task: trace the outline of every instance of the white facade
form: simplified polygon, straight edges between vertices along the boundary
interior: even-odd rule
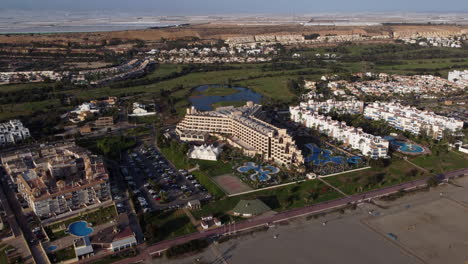
[[[216,147],[213,145],[203,145],[201,146],[195,146],[190,150],[188,154],[189,158],[194,159],[209,160],[216,161],[219,155],[222,151],[221,147]]]
[[[311,100],[304,102],[300,102],[300,107],[317,112],[321,112],[328,113],[332,111],[335,111],[339,113],[343,113],[356,114],[362,113],[365,104],[361,101],[337,101],[330,99],[328,101],[322,102]]]
[[[73,113],[80,114],[84,112],[88,112],[95,113],[100,111],[96,105],[92,103],[84,103],[80,105],[75,109],[70,112]]]
[[[14,144],[18,142],[28,138],[31,136],[30,133],[29,129],[23,126],[22,122],[19,120],[11,120],[9,121],[4,123],[0,123],[0,145],[7,144]]]
[[[387,103],[375,102],[365,107],[364,116],[371,119],[378,120],[383,120],[389,123],[393,127],[400,130],[407,131],[413,134],[420,134],[420,132],[424,130],[431,136],[436,139],[442,138],[444,131],[448,131],[453,132],[461,130],[463,127],[463,121],[437,115],[432,112],[419,110],[414,107],[406,106],[396,103]]]
[[[448,73],[448,79],[449,81],[458,83],[464,85],[468,86],[468,70],[461,71],[455,70]]]
[[[325,116],[314,113],[314,111],[302,108],[300,106],[290,107],[291,119],[296,122],[301,123],[307,127],[316,129],[321,132],[326,134],[330,137],[349,145],[354,149],[360,150],[363,155],[368,156],[375,159],[387,157],[388,155],[389,142],[383,138],[366,133],[362,131],[362,128],[357,128],[346,126],[346,123],[337,121]]]
[[[135,102],[134,104],[133,102],[133,107],[132,114],[129,114],[129,116],[147,116],[154,115],[157,113],[155,112],[149,112],[144,108],[146,108],[145,105]]]

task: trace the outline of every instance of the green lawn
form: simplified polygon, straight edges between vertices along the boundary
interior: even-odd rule
[[[8,259],[5,252],[6,251],[13,248],[12,246],[8,245],[2,245],[4,244],[0,245],[0,264],[8,264]]]
[[[410,159],[412,162],[435,173],[441,173],[458,169],[464,168],[468,166],[468,155],[464,154],[460,152],[454,152],[450,151],[446,153],[441,153],[439,156],[434,153],[430,155],[425,155]]]
[[[220,96],[231,95],[239,92],[239,91],[235,89],[230,87],[220,86],[221,87],[214,86],[210,86],[204,90],[200,92],[195,92],[194,96],[195,95],[215,96]]]
[[[197,231],[197,230],[191,223],[189,218],[181,211],[172,211],[168,212],[164,212],[156,214],[145,215],[143,222],[145,232],[145,236],[150,243],[154,243],[160,241],[173,238],[187,234],[193,233]]]
[[[60,263],[64,261],[72,259],[76,257],[75,252],[73,245],[66,248],[61,249],[50,253],[48,253],[49,260],[53,263]]]
[[[339,198],[343,196],[321,182],[312,180],[290,185],[283,187],[261,191],[250,194],[232,197],[228,197],[220,200],[211,202],[207,205],[203,205],[201,211],[194,211],[194,215],[198,217],[211,214],[225,221],[231,217],[226,214],[231,210],[232,210],[239,201],[243,199],[260,199],[274,211],[283,211],[295,208],[299,208],[307,205]]]
[[[346,194],[351,195],[356,193],[369,191],[375,189],[393,185],[412,180],[415,180],[429,175],[417,169],[410,164],[402,160],[395,159],[389,167],[375,167],[359,171],[347,173],[340,175],[324,178],[324,180],[346,193]]]
[[[95,226],[106,223],[115,218],[117,214],[116,210],[114,206],[109,206],[107,207],[98,209],[98,210],[86,213],[86,212],[78,216],[54,223],[45,227],[48,237],[52,240],[55,240],[67,236],[64,230],[59,231],[54,233],[53,230],[58,229],[62,226],[68,227],[72,223],[77,221],[84,220],[91,224],[93,226]]]
[[[158,67],[152,72],[146,76],[146,77],[150,79],[157,78],[166,77],[171,74],[174,73],[180,72],[183,66],[184,65],[172,64],[158,64]]]
[[[50,99],[50,100],[14,104],[5,104],[0,106],[0,120],[4,120],[14,118],[20,116],[25,116],[30,115],[39,110],[45,111],[55,109],[56,111],[61,109],[60,104],[58,99]]]

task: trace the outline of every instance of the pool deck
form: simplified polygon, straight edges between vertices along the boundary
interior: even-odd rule
[[[67,247],[73,245],[74,240],[78,238],[79,237],[70,234],[65,237],[49,242],[49,246],[53,245],[57,246],[57,250],[59,250]],[[111,222],[109,222],[104,224],[96,226],[93,226],[93,231],[90,236],[105,229],[115,225],[115,223]]]

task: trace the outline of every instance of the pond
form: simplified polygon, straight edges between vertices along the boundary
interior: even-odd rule
[[[261,103],[262,96],[248,88],[240,87],[230,87],[230,89],[238,90],[238,92],[232,94],[226,95],[201,95],[193,96],[189,97],[189,100],[196,109],[203,111],[208,111],[213,110],[212,105],[216,103],[225,102],[241,102],[252,101],[255,103]],[[203,85],[195,88],[193,92],[202,92],[210,87],[221,87],[218,85]]]

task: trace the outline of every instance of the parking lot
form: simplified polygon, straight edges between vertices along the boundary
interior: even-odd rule
[[[176,209],[185,206],[188,201],[197,199],[198,200],[210,199],[211,196],[202,185],[199,184],[195,177],[185,170],[178,170],[171,165],[160,153],[154,146],[142,146],[135,149],[125,157],[125,162],[121,166],[121,172],[129,188],[133,193],[137,202],[139,209],[146,213],[157,210]]]

